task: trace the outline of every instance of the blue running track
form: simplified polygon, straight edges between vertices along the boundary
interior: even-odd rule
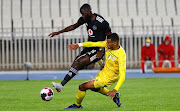
[[[180,73],[155,73],[150,70],[148,70],[145,74],[141,73],[140,69],[128,69],[126,72],[126,78],[173,78],[180,77]],[[64,70],[48,71],[40,71],[36,70],[38,71],[30,71],[29,74],[29,79],[32,80],[48,80],[63,79],[66,74],[67,74],[68,70]],[[25,80],[27,76],[27,72],[25,71],[0,71],[0,80]],[[80,73],[73,78],[75,79],[91,79],[95,77],[99,70],[83,70],[79,72]]]

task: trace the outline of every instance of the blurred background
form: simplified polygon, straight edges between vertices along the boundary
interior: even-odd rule
[[[58,31],[65,27],[77,22],[78,18],[82,15],[79,12],[79,7],[85,3],[90,4],[93,12],[102,15],[109,23],[112,29],[112,32],[118,33],[120,37],[120,43],[125,50],[127,55],[127,68],[140,68],[141,64],[141,47],[145,45],[145,41],[148,37],[154,45],[156,49],[163,42],[166,35],[171,36],[175,51],[175,66],[178,67],[178,46],[180,43],[180,0],[0,0],[0,71],[7,70],[23,70],[25,62],[32,62],[32,69],[38,70],[69,69],[71,64],[82,48],[78,50],[74,51],[67,50],[67,45],[71,43],[77,43],[87,41],[87,37],[88,37],[85,25],[82,26],[73,31],[61,34],[50,39],[48,36],[51,32]],[[156,61],[158,61],[158,55],[156,52]],[[100,68],[97,64],[94,68]]]

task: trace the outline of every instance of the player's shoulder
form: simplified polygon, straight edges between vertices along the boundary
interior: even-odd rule
[[[96,19],[95,17],[96,21],[98,21],[100,23],[107,23],[107,22],[101,15],[94,13],[96,15]]]
[[[120,56],[122,55],[126,55],[126,53],[124,49],[123,49],[121,45],[120,48],[118,51]]]

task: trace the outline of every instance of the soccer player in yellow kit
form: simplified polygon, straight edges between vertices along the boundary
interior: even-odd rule
[[[85,97],[86,91],[87,90],[89,89],[93,91],[98,92],[104,95],[108,96],[113,99],[113,100],[117,105],[119,108],[121,104],[119,98],[119,96],[120,94],[117,92],[122,85],[125,80],[126,66],[126,54],[124,50],[119,44],[119,36],[115,33],[113,33],[107,36],[107,40],[102,42],[88,42],[76,44],[72,44],[68,45],[68,47],[70,50],[74,50],[82,46],[83,47],[105,47],[105,60],[106,60],[104,68],[100,71],[99,72],[94,79],[86,82],[80,85],[79,84],[79,89],[77,94],[76,96],[76,100],[75,104],[73,104],[65,108],[66,109],[72,109],[81,108],[83,107],[81,104],[84,97]],[[114,84],[116,81],[117,83],[117,84],[114,89],[110,91],[106,88],[104,87],[108,87]]]

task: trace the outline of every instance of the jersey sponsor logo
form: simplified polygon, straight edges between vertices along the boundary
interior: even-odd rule
[[[107,58],[110,59],[111,57],[110,53]]]
[[[88,31],[88,35],[91,37],[96,37],[91,35],[93,35],[93,32],[90,28]]]
[[[92,30],[97,30],[97,26],[95,25],[94,24],[92,28],[94,29]]]
[[[96,20],[99,21],[101,24],[104,20],[104,19],[98,16],[97,15]]]

